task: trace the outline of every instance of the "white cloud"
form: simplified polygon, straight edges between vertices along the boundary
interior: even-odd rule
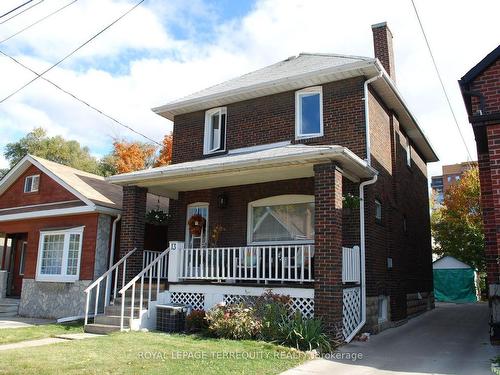
[[[224,80],[302,52],[328,52],[372,56],[373,52],[370,24],[386,20],[394,34],[398,86],[444,163],[465,161],[466,155],[432,66],[430,58],[409,1],[352,1],[348,2],[281,0],[261,0],[244,18],[225,22],[217,16],[217,7],[198,0],[187,4],[182,1],[152,1],[137,9],[59,68],[46,76],[140,131],[158,140],[172,127],[170,122],[152,113],[150,108]],[[498,2],[486,0],[475,2],[446,0],[439,2],[416,2],[451,99],[471,152],[475,155],[475,144],[456,81],[497,45],[496,15],[500,9]],[[0,131],[7,124],[24,131],[35,126],[46,126],[50,132],[77,139],[99,154],[109,148],[112,137],[136,136],[97,114],[43,82],[38,81],[0,106]],[[38,70],[48,66],[129,7],[132,2],[92,1],[74,4],[59,15],[1,46]],[[31,76],[3,57],[0,61],[0,97],[4,96]],[[1,31],[0,37],[16,30],[31,19],[18,17],[16,22]],[[208,23],[214,33],[199,35],[196,19]],[[175,38],[172,25],[187,29],[187,37]],[[34,19],[49,12],[40,5],[30,17]],[[439,172],[439,164],[429,166],[432,174]],[[481,17],[469,17],[477,9],[481,9]],[[54,10],[65,2],[50,5]]]

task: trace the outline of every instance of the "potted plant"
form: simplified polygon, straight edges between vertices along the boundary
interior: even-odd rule
[[[353,209],[358,209],[360,206],[360,198],[350,193],[348,193],[344,195],[342,199],[343,203],[343,208],[346,213],[349,214],[351,213]]]
[[[188,221],[189,230],[192,236],[198,237],[202,235],[201,234],[206,224],[206,220],[202,215],[198,214],[195,214],[191,216],[191,217]]]

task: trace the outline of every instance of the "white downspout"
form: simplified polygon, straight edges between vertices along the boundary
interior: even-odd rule
[[[377,181],[378,177],[376,174],[372,179],[360,183],[359,188],[360,210],[360,253],[361,285],[361,320],[359,324],[349,336],[345,340],[346,342],[350,342],[366,323],[366,275],[365,271],[366,267],[365,262],[365,217],[364,190],[365,186],[373,184]],[[369,112],[369,96],[368,85],[379,78],[383,76],[383,71],[380,71],[378,75],[369,79],[364,82],[364,99],[365,121],[366,157],[366,161],[369,166],[371,166],[371,152],[370,135]]]
[[[116,237],[116,230],[117,224],[121,219],[121,214],[118,214],[114,221],[113,220],[112,228],[111,243],[110,248],[110,252],[108,266],[108,270],[113,266],[114,262],[115,249]],[[111,295],[111,283],[108,283],[106,294],[107,298],[105,299],[110,299]],[[108,304],[110,300],[104,302],[104,303]]]
[[[369,96],[368,85],[379,78],[382,77],[383,73],[381,70],[378,75],[369,79],[364,82],[364,100],[365,122],[365,129],[366,151],[366,159],[367,163],[371,166],[371,149],[370,136],[369,113]]]

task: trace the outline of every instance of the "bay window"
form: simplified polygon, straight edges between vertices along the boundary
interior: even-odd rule
[[[40,234],[36,281],[71,282],[78,280],[79,276],[81,253],[84,227],[80,227],[62,230],[41,231]]]
[[[248,212],[248,244],[303,244],[314,243],[314,196],[310,195],[283,195],[263,199],[249,203]]]

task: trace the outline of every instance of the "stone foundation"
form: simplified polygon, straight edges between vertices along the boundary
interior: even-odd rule
[[[7,280],[8,272],[4,270],[0,270],[0,298],[5,298],[6,296],[7,284]]]
[[[361,332],[369,332],[373,334],[376,334],[384,330],[392,327],[393,323],[390,319],[391,315],[390,302],[390,298],[388,295],[387,314],[387,319],[379,322],[378,315],[378,302],[379,296],[375,297],[367,297],[366,304],[366,323]]]
[[[419,293],[413,293],[407,294],[407,315],[409,319],[434,308],[435,304],[434,303],[434,297],[433,292],[421,292]]]
[[[89,286],[92,280],[81,280],[71,283],[38,282],[33,279],[24,279],[23,283],[20,303],[19,308],[19,315],[28,317],[47,318],[56,319],[66,317],[83,316],[85,311],[86,296],[84,292],[85,288]]]

